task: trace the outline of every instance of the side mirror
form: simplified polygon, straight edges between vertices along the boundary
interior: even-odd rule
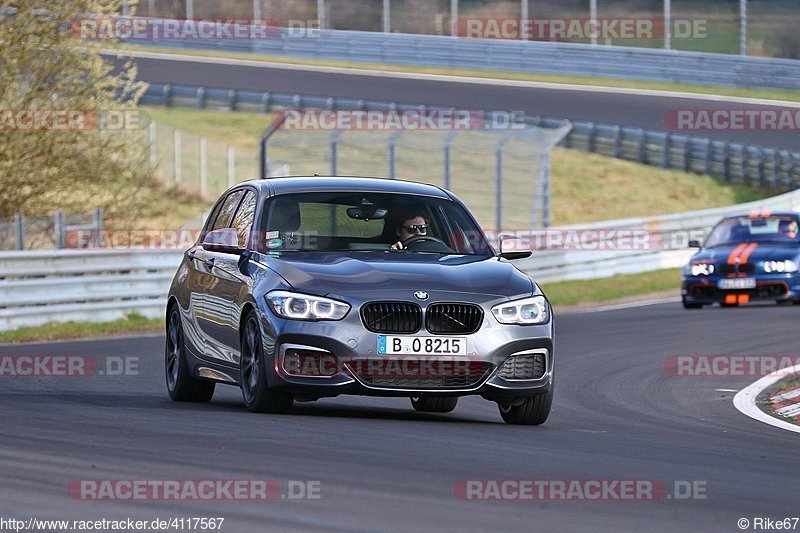
[[[513,237],[501,237],[500,244],[500,257],[508,260],[523,259],[532,256],[532,251],[527,240]]]
[[[701,244],[699,240],[690,240],[688,243],[688,248],[702,248]]]
[[[244,250],[239,245],[239,241],[238,232],[232,228],[224,228],[209,232],[203,240],[202,245],[203,249],[208,251],[235,254],[241,254]]]

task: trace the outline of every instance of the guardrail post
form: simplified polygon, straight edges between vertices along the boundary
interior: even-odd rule
[[[228,107],[229,111],[235,111],[237,103],[237,91],[233,89],[228,92]]]
[[[54,220],[55,238],[55,243],[56,249],[64,249],[64,213],[60,210],[55,212]]]
[[[647,134],[645,130],[641,129],[639,131],[639,142],[637,147],[638,153],[638,161],[643,164],[646,163],[647,157],[647,152],[646,154],[647,146]]]
[[[723,146],[723,177],[724,181],[731,181],[730,166],[730,142],[726,141]]]
[[[16,250],[21,251],[25,249],[25,218],[23,213],[16,213],[14,216],[15,236],[16,242]]]
[[[181,131],[177,128],[173,130],[174,169],[174,174],[175,184],[181,183],[182,179],[182,169],[181,152],[182,148],[181,137]]]
[[[263,92],[261,100],[261,109],[262,113],[268,113],[271,108],[271,96],[269,92]]]
[[[594,123],[588,123],[589,129],[587,136],[587,152],[595,152],[595,147],[596,127]]]
[[[96,207],[93,211],[93,224],[96,229],[95,246],[100,247],[102,244],[103,218],[103,211],[101,207]]]
[[[692,138],[688,137],[684,140],[683,153],[682,169],[684,172],[688,172],[690,165],[690,161]]]
[[[172,86],[169,84],[165,84],[163,88],[162,99],[162,104],[167,107],[170,107],[172,104]]]
[[[196,92],[197,106],[198,108],[203,109],[206,107],[206,91],[204,87],[199,87]]]
[[[711,147],[711,140],[707,138],[705,148],[703,166],[704,170],[704,174],[709,175],[710,173],[710,169]]]
[[[666,133],[664,138],[662,160],[662,168],[670,168],[670,133]]]
[[[235,183],[235,154],[233,145],[228,144],[227,147],[227,168],[228,188],[232,187]]]
[[[202,135],[199,139],[199,155],[200,177],[200,198],[204,200],[207,196],[208,190],[207,161],[207,138]]]
[[[621,144],[621,128],[618,126],[614,126],[613,131],[614,129],[613,142],[613,157],[619,158],[620,154]]]

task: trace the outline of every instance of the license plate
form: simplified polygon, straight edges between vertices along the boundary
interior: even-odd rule
[[[756,287],[756,278],[735,278],[733,279],[723,279],[719,280],[718,285],[720,289],[730,290],[741,289],[752,289]]]
[[[399,336],[395,336],[379,335],[377,351],[378,355],[422,355],[467,355],[467,337],[461,337]]]

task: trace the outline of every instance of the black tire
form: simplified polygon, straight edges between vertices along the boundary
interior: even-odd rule
[[[685,309],[699,309],[703,307],[703,304],[697,303],[688,302],[684,299],[682,299],[682,304]]]
[[[182,323],[180,319],[180,312],[176,304],[171,310],[167,322],[167,334],[165,352],[165,374],[168,393],[172,401],[191,402],[209,402],[213,396],[215,389],[215,383],[211,381],[199,380],[192,377],[189,372],[189,367],[187,362]]]
[[[551,385],[550,391],[525,398],[522,404],[516,406],[509,404],[498,403],[498,408],[502,418],[507,424],[522,425],[541,425],[546,421],[549,415],[551,408],[553,396],[553,386]]]
[[[721,308],[732,308],[737,307],[740,305],[737,303],[730,303],[720,302],[719,304]]]
[[[458,397],[444,397],[438,396],[430,397],[422,396],[420,397],[411,397],[411,403],[414,409],[420,412],[443,413],[447,413],[451,412],[457,407]]]
[[[249,411],[260,413],[284,413],[290,410],[294,400],[290,394],[269,389],[267,382],[267,377],[265,359],[262,348],[261,333],[256,312],[252,309],[246,318],[244,327],[241,333],[240,384],[245,405]]]

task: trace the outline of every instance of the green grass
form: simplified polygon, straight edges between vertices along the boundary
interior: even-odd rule
[[[93,338],[118,335],[142,333],[150,333],[160,331],[163,327],[163,319],[150,319],[135,313],[113,321],[96,323],[82,322],[49,323],[41,326],[31,327],[25,327],[7,331],[0,331],[0,343],[12,343]]]
[[[218,51],[134,46],[130,46],[130,50],[210,57],[218,57],[289,64],[348,68],[413,73],[510,80],[637,89],[672,91],[691,93],[798,102],[800,98],[800,92],[787,90],[755,89],[671,82],[661,82],[588,76],[543,74],[491,69],[474,69],[393,64],[336,60],[321,60],[312,58],[279,56]]]
[[[770,196],[774,192],[739,184],[725,183],[712,177],[685,173],[573,150],[555,148],[551,158],[553,224],[575,224],[612,219],[663,214],[735,204]],[[223,144],[235,145],[237,156],[237,181],[257,175],[257,138],[268,123],[269,115],[243,112],[222,112],[181,108],[147,107],[146,112],[159,124],[184,129],[185,150],[193,150],[197,140],[188,140],[189,135],[209,137],[209,182],[217,185],[210,189],[211,197],[224,190],[224,171],[219,159],[224,157]],[[451,188],[471,209],[482,224],[488,227],[494,223],[494,180],[495,166],[493,138],[483,133],[468,132],[462,134],[453,146]],[[528,228],[532,197],[532,158],[512,155],[526,149],[523,141],[511,141],[504,159],[504,227],[509,228]],[[405,133],[397,152],[397,177],[443,185],[443,169],[440,132]],[[291,174],[329,173],[327,134],[315,133],[279,132],[270,148],[270,157],[289,163]],[[349,132],[346,137],[359,142],[339,147],[339,174],[387,175],[385,145],[377,143],[383,132]],[[165,138],[157,143],[168,168],[171,161],[171,143]],[[184,171],[184,181],[188,180],[191,172]],[[191,157],[184,157],[184,165],[190,164]]]
[[[641,297],[651,294],[663,293],[672,289],[678,296],[680,284],[680,269],[664,269],[640,274],[620,275],[602,279],[569,281],[540,284],[541,288],[554,306],[564,306],[580,304],[607,302],[624,298]]]

